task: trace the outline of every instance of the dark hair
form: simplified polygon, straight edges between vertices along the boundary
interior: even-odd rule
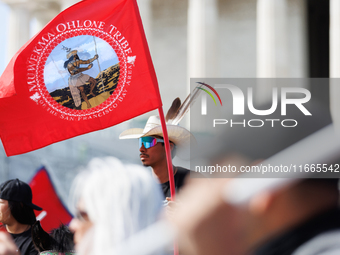
[[[174,145],[172,150],[171,152],[171,156],[173,159],[176,155],[176,144],[169,140],[169,142],[173,144]],[[163,141],[162,143],[163,147],[165,143]],[[163,136],[162,139],[164,139]]]
[[[75,58],[73,54],[68,60],[64,62],[64,68],[66,69],[68,64]]]
[[[8,204],[12,215],[15,219],[18,222],[22,224],[33,225],[36,221],[36,217],[32,208],[29,207],[20,202],[19,202],[8,200]]]
[[[328,205],[336,209],[338,206],[339,195],[338,184],[339,179],[335,178],[305,178],[307,179],[302,179],[291,189],[294,189],[294,200],[301,204],[316,203],[325,199],[332,199],[333,202]]]
[[[176,148],[177,148],[175,144],[173,142],[174,147],[173,145],[173,151],[172,149],[171,153],[173,159],[176,155],[176,150],[177,152]],[[171,142],[171,141],[170,140],[170,142]]]
[[[70,251],[74,249],[74,243],[73,238],[74,234],[72,233],[68,227],[63,224],[62,224],[58,227],[60,228],[53,229],[51,232],[51,237],[52,237],[54,241],[51,248],[52,250],[56,250],[60,252],[65,252]]]
[[[35,247],[39,252],[50,250],[57,251],[63,253],[74,250],[73,234],[68,227],[62,224],[57,228],[52,230],[50,235],[41,227],[39,220],[32,227],[32,240]]]

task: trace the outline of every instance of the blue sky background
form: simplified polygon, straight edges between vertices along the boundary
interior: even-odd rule
[[[6,51],[8,35],[8,31],[9,13],[9,8],[8,6],[1,2],[0,3],[0,26],[1,38],[2,38],[0,41],[0,75],[2,74],[4,70],[7,65],[7,58]]]
[[[58,89],[68,87],[68,81],[69,75],[68,70],[64,68],[64,64],[67,59],[66,56],[67,52],[61,48],[64,46],[78,51],[78,55],[80,59],[85,60],[92,58],[96,53],[96,47],[99,57],[99,61],[102,72],[107,68],[118,63],[118,58],[115,52],[109,44],[103,40],[95,36],[96,46],[95,48],[94,36],[82,35],[67,39],[62,42],[57,46],[53,50],[47,60],[45,65],[44,74],[45,84],[47,89],[50,93]],[[99,69],[97,60],[94,60],[92,68],[82,73],[88,74],[95,79],[99,73]],[[85,67],[89,65],[81,65],[81,67]]]

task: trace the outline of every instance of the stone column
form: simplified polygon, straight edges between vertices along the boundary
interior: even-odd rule
[[[152,1],[150,0],[137,0],[138,5],[143,25],[147,40],[149,44],[149,46],[152,42],[152,5],[151,7]]]
[[[12,58],[17,51],[30,39],[30,21],[31,17],[29,9],[23,4],[9,4],[10,10],[11,10],[10,15],[9,25],[8,46],[7,56],[6,57],[8,61]]]
[[[188,78],[209,77],[215,77],[218,75],[216,54],[217,42],[216,31],[218,24],[218,19],[217,0],[189,0],[188,15],[188,66]]]
[[[288,77],[288,62],[287,33],[286,29],[287,17],[287,5],[286,0],[258,0],[257,3],[257,78],[279,78]],[[256,102],[263,103],[271,98],[272,88],[274,85],[272,80],[261,79],[257,81],[256,98]]]
[[[217,77],[218,73],[218,69],[216,53],[218,44],[217,42],[216,31],[218,24],[218,4],[217,0],[189,0],[188,9],[187,47],[187,73],[188,77],[187,94],[191,93],[190,84],[190,78],[203,78],[208,77],[210,78]],[[185,127],[190,129],[190,121],[189,117],[185,117]],[[202,100],[206,100],[206,95],[202,94]]]
[[[37,9],[33,10],[32,14],[33,14],[35,22],[34,25],[33,29],[32,34],[35,34],[39,32],[44,28],[46,24],[56,16],[57,16],[60,11],[60,9],[56,9]]]
[[[287,6],[286,0],[258,0],[257,5],[257,76],[260,78],[266,78],[287,77],[288,63],[287,57],[288,53],[287,44],[287,33],[286,29],[287,17]]]
[[[330,106],[332,118],[337,132],[340,133],[340,99],[339,101],[340,93],[340,0],[331,0],[330,3],[330,79]]]
[[[61,10],[64,10],[69,7],[73,5],[78,2],[80,2],[80,0],[60,0],[61,8]]]

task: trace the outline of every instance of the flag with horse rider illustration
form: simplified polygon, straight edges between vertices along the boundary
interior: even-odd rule
[[[51,52],[46,62],[45,75],[45,83],[46,87],[53,99],[57,101],[60,105],[76,110],[89,109],[97,106],[111,96],[118,84],[120,71],[118,57],[114,50],[103,40],[94,36],[86,35],[82,35],[66,39]],[[99,58],[99,54],[105,57]],[[64,46],[66,43],[69,47]]]
[[[8,97],[0,98],[0,136],[6,152],[8,156],[15,155],[31,151],[72,137],[112,126],[147,112],[158,108],[162,106],[157,80],[145,36],[136,0],[110,0],[109,6],[105,0],[89,0],[79,2],[62,12],[46,25],[41,32],[36,35],[17,52],[0,78],[0,92]]]

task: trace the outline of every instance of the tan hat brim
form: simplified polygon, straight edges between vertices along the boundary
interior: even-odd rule
[[[143,136],[143,129],[139,128],[133,128],[126,130],[122,132],[119,136],[119,139],[134,139],[139,138]]]

